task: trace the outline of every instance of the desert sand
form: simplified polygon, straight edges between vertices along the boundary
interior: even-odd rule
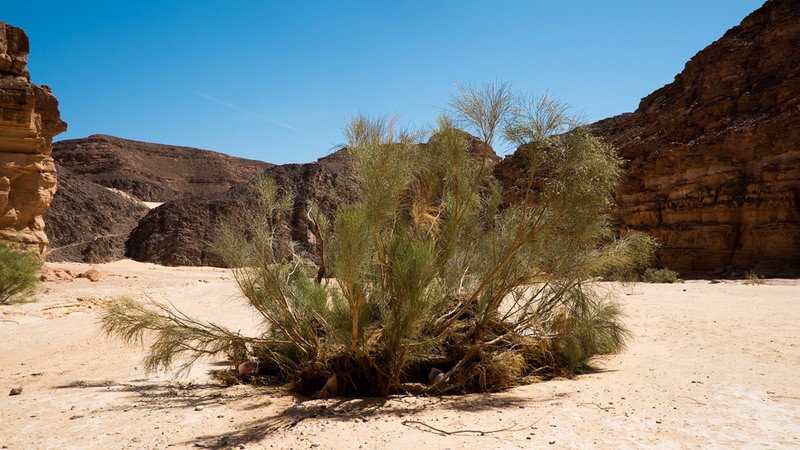
[[[694,281],[671,285],[637,284],[614,288],[629,315],[628,322],[635,336],[626,353],[596,360],[597,373],[523,386],[498,394],[435,398],[393,397],[385,398],[312,400],[291,395],[284,389],[246,386],[219,387],[208,374],[226,364],[212,360],[197,365],[185,379],[168,374],[145,374],[141,367],[142,348],[129,348],[100,334],[97,322],[98,305],[121,294],[170,302],[183,311],[247,332],[258,323],[237,292],[231,274],[223,269],[187,267],[171,268],[125,261],[106,264],[49,264],[81,272],[93,266],[104,275],[101,281],[46,282],[35,302],[0,306],[0,447],[12,449],[71,448],[381,448],[783,448],[800,447],[800,284],[799,280],[769,280],[766,285],[750,286],[738,281]],[[22,387],[21,395],[8,396],[11,389]]]

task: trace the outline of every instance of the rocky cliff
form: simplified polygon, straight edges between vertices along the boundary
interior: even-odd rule
[[[209,250],[207,245],[219,220],[231,215],[235,209],[245,206],[255,198],[246,184],[207,198],[188,198],[167,203],[153,210],[140,221],[139,225],[131,234],[126,245],[126,255],[139,261],[170,265],[222,265],[220,261]],[[315,162],[304,164],[290,164],[274,166],[266,170],[263,174],[274,179],[279,189],[294,198],[292,213],[288,221],[290,237],[308,250],[307,257],[315,259],[314,241],[309,230],[310,222],[307,217],[308,206],[313,202],[329,217],[334,216],[337,206],[357,200],[358,189],[352,176],[352,159],[348,150],[344,148]],[[489,145],[472,136],[465,133],[472,154],[493,165],[500,159]]]
[[[31,83],[29,74],[26,68],[29,49],[29,40],[22,29],[0,22],[0,241],[38,254],[43,256],[48,242],[44,229],[42,215],[51,203],[56,189],[56,171],[51,154],[51,143],[54,136],[66,130],[66,123],[60,119],[57,100],[47,86],[38,86]]]
[[[224,192],[232,187],[248,181],[272,165],[264,162],[239,158],[212,151],[129,140],[105,135],[93,135],[86,138],[55,142],[52,156],[58,164],[89,181],[125,192],[143,201],[154,202],[164,202],[192,195],[205,195]]]
[[[618,219],[621,230],[640,230],[655,236],[662,243],[655,264],[690,275],[742,275],[748,271],[771,276],[800,276],[800,44],[800,2],[793,0],[771,0],[690,60],[674,81],[644,98],[636,111],[607,119],[591,125],[595,132],[617,147],[626,161],[626,178],[618,194]],[[509,158],[500,165],[507,170],[515,158]]]

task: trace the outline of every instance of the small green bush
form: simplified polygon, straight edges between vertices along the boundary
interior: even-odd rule
[[[648,268],[642,276],[642,281],[648,283],[676,283],[679,279],[679,274],[675,271],[668,268],[658,269],[652,268]]]
[[[518,153],[522,165],[515,186],[505,186],[485,160],[473,152],[465,134],[444,117],[426,144],[420,144],[409,132],[395,132],[392,120],[359,116],[345,130],[360,198],[326,218],[313,206],[306,210],[318,243],[321,271],[310,270],[297,244],[283,235],[293,202],[271,178],[260,178],[249,185],[256,197],[251,206],[221,221],[213,247],[233,273],[241,291],[264,322],[261,334],[245,336],[215,323],[194,319],[164,303],[140,303],[125,297],[108,305],[101,316],[103,332],[133,344],[151,340],[144,367],[149,370],[166,369],[178,363],[185,368],[202,356],[232,355],[234,364],[257,361],[258,375],[293,384],[298,393],[323,397],[340,395],[445,394],[502,390],[534,377],[577,372],[595,356],[622,352],[629,337],[620,307],[596,285],[596,275],[631,273],[652,255],[652,240],[638,233],[615,237],[612,228],[613,195],[621,175],[621,161],[615,150],[585,129],[553,115],[557,102],[527,102],[533,110],[515,109],[508,140],[521,143]],[[505,86],[499,85],[482,92],[465,92],[456,105],[487,141],[502,121]],[[486,116],[492,122],[482,128]]]
[[[36,273],[41,265],[40,261],[36,256],[11,249],[0,244],[0,304],[15,300],[22,300],[34,294],[39,284],[39,280]]]
[[[750,271],[745,275],[745,279],[744,284],[747,285],[762,285],[766,284],[765,278],[752,271]]]

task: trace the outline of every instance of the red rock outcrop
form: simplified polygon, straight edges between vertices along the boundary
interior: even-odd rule
[[[771,0],[690,60],[674,82],[644,98],[634,113],[605,120],[595,125],[595,129],[615,145],[629,162],[626,181],[619,194],[621,228],[647,231],[661,240],[658,264],[685,273],[741,274],[750,270],[767,275],[800,275],[800,44],[800,2],[793,0]]]
[[[796,0],[770,0],[690,60],[672,82],[644,98],[635,112],[606,119],[591,125],[593,131],[615,146],[626,160],[626,177],[618,194],[618,220],[621,229],[643,231],[657,238],[661,244],[655,265],[676,270],[685,275],[716,276],[740,276],[749,271],[768,276],[800,276],[800,44],[800,3]],[[515,158],[506,158],[497,170],[512,172]]]
[[[56,189],[56,170],[51,154],[51,143],[54,136],[66,130],[66,123],[60,119],[57,100],[47,86],[37,86],[31,83],[29,74],[26,68],[29,49],[29,40],[22,29],[0,22],[0,241],[44,256],[47,243],[42,215],[51,203]]]

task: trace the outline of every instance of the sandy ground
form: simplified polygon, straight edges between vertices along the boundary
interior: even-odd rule
[[[393,397],[389,398],[312,400],[294,397],[277,388],[217,387],[207,373],[220,365],[212,361],[195,367],[187,379],[177,380],[168,375],[146,376],[141,370],[141,348],[128,348],[99,334],[97,323],[97,305],[120,294],[173,302],[178,308],[242,330],[252,329],[256,318],[243,305],[228,271],[210,268],[173,268],[123,261],[104,265],[51,264],[80,271],[94,266],[105,275],[102,281],[47,282],[34,303],[0,306],[0,447],[12,449],[71,448],[390,448],[800,448],[800,281],[770,280],[767,285],[749,286],[736,282],[695,281],[673,285],[632,285],[618,291],[636,338],[627,353],[597,361],[602,371],[568,380],[558,380],[521,387],[500,394],[439,398]],[[22,395],[7,395],[15,387],[23,387]]]

